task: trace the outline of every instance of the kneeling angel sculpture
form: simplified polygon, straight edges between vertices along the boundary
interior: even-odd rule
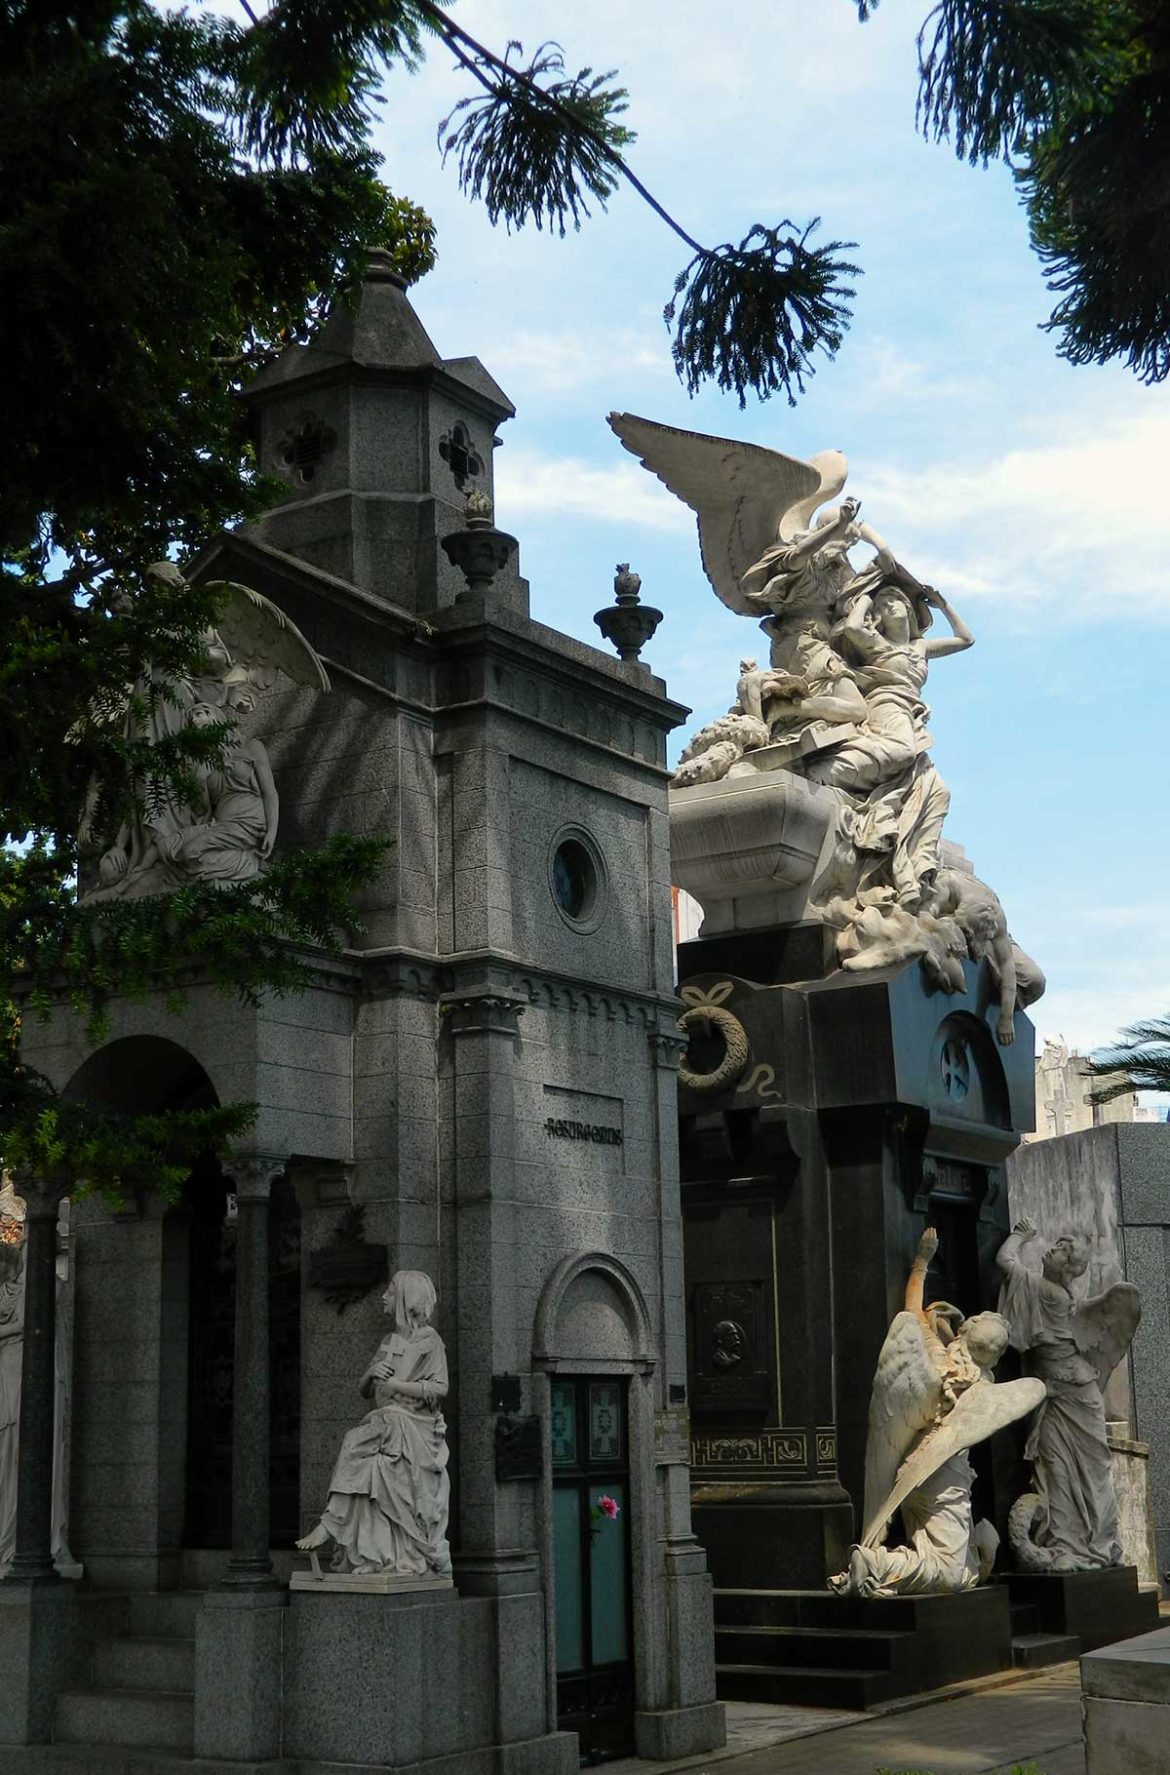
[[[395,1329],[380,1344],[359,1385],[363,1396],[374,1400],[374,1409],[344,1437],[329,1486],[328,1502],[317,1526],[296,1545],[311,1554],[331,1540],[337,1545],[332,1568],[342,1574],[384,1574],[405,1577],[450,1577],[451,1559],[446,1537],[449,1501],[448,1452],[441,1403],[449,1388],[444,1343],[430,1323],[436,1300],[434,1285],[423,1272],[397,1271],[382,1301]]]
[[[988,1577],[999,1539],[989,1522],[973,1523],[971,1488],[974,1474],[966,1451],[1032,1410],[1045,1398],[1044,1382],[1030,1378],[995,1385],[992,1370],[1008,1346],[1009,1324],[996,1313],[982,1313],[964,1321],[958,1309],[944,1302],[923,1308],[924,1278],[938,1244],[937,1232],[928,1227],[921,1237],[900,1312],[891,1325],[878,1360],[869,1413],[863,1535],[845,1571],[830,1579],[830,1587],[840,1593],[867,1597],[932,1592],[956,1592],[976,1586]],[[907,1536],[906,1545],[886,1547],[883,1539],[895,1512],[900,1509]]]

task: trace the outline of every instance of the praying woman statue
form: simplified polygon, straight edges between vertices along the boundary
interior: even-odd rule
[[[441,1404],[449,1388],[444,1344],[430,1323],[437,1298],[431,1279],[419,1271],[397,1271],[382,1301],[394,1329],[383,1339],[360,1383],[361,1396],[373,1400],[373,1409],[344,1437],[330,1483],[327,1505],[316,1527],[296,1545],[311,1553],[331,1540],[337,1545],[332,1568],[339,1573],[450,1577],[451,1559],[446,1537],[449,1499],[448,1454]]]

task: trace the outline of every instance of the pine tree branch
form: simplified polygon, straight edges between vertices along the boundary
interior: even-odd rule
[[[458,58],[494,96],[495,90],[474,62],[481,61],[491,66],[501,78],[521,88],[560,119],[568,128],[591,143],[661,219],[695,253],[704,254],[710,251],[693,238],[654,196],[621,156],[604,137],[580,119],[552,94],[548,92],[525,70],[509,63],[445,15],[429,0],[417,0],[418,7],[431,21],[437,33]]]

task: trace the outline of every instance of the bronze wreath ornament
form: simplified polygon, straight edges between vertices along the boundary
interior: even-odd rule
[[[698,1073],[690,1069],[684,1059],[679,1062],[679,1082],[696,1093],[713,1094],[727,1089],[739,1079],[749,1060],[749,1041],[744,1027],[731,1012],[716,1005],[704,1004],[687,1009],[678,1021],[679,1030],[689,1033],[692,1029],[703,1028],[719,1034],[724,1042],[724,1054],[718,1065],[710,1072]]]

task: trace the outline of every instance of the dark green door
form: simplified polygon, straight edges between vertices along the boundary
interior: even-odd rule
[[[617,1378],[573,1377],[553,1381],[551,1414],[556,1614],[555,1618],[559,1726],[579,1735],[582,1763],[596,1763],[633,1752],[634,1679],[631,1625],[626,1382]]]

